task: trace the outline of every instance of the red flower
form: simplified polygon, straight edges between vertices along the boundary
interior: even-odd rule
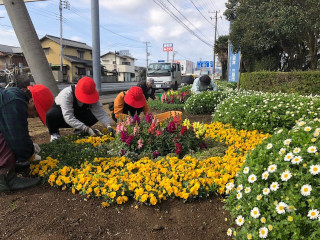
[[[169,133],[173,133],[176,129],[175,123],[172,121],[170,122],[169,123],[167,129],[167,130]]]
[[[180,154],[182,150],[182,147],[180,143],[176,143],[175,145],[176,149],[175,152],[176,154]]]
[[[158,130],[156,130],[156,136],[158,136],[162,135],[162,132]]]
[[[181,131],[180,130],[181,135],[184,135],[184,132],[185,134],[188,130],[186,126],[182,126]]]

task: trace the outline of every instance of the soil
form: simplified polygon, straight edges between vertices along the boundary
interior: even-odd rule
[[[29,189],[0,194],[0,239],[101,239],[126,239],[130,240],[155,239],[203,240],[207,239],[214,240],[226,239],[226,232],[230,224],[224,220],[230,218],[229,214],[223,207],[220,196],[213,196],[208,199],[185,203],[181,200],[177,199],[165,201],[156,206],[148,206],[132,201],[123,205],[119,205],[103,208],[99,199],[88,199],[80,195],[74,195],[68,190],[64,191],[60,189],[51,187],[46,184]],[[38,119],[29,119],[29,128],[33,141],[40,144],[49,142],[50,137],[47,130]],[[183,118],[188,118],[192,121],[211,123],[211,115],[188,115],[183,112]],[[61,135],[72,134],[72,129],[62,129]],[[100,128],[99,124],[94,127]],[[160,111],[152,111],[158,113]]]

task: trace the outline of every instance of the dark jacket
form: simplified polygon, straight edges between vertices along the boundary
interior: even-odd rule
[[[144,80],[140,81],[139,81],[137,85],[138,87],[142,88],[144,96],[145,96],[145,97],[147,101],[149,97],[154,100],[155,98],[155,89],[151,87],[151,88],[148,87],[146,81]]]
[[[27,112],[28,104],[26,96],[24,92],[16,87],[11,87],[13,88],[0,89],[0,131],[4,138],[6,143],[11,149],[15,155],[17,161],[26,161],[32,156],[34,152],[34,148],[33,143],[30,137],[28,129],[28,122],[27,120],[28,116]]]

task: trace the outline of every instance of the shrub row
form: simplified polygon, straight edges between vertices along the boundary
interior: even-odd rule
[[[247,90],[251,90],[267,92],[297,93],[303,95],[320,94],[320,71],[307,71],[301,72],[259,72],[245,73],[241,74],[240,81],[240,88]]]

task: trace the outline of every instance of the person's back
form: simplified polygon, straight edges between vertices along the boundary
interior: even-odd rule
[[[193,94],[198,94],[204,91],[211,90],[216,91],[217,89],[217,87],[208,75],[204,75],[194,80],[191,90]]]

